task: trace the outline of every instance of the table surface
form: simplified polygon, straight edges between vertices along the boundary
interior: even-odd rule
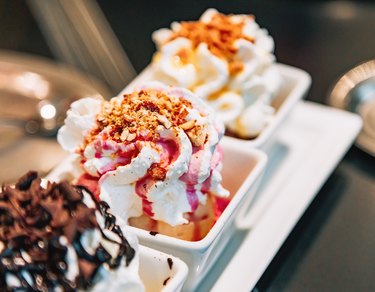
[[[276,56],[279,62],[302,68],[311,74],[313,82],[307,100],[325,104],[330,88],[340,75],[357,64],[375,58],[375,2],[325,1],[255,1],[243,0],[221,1],[214,5],[209,0],[181,1],[159,1],[157,5],[150,1],[118,1],[100,0],[99,3],[137,71],[142,70],[150,61],[154,48],[150,35],[156,29],[167,26],[174,20],[194,20],[207,8],[213,6],[224,13],[250,13],[255,15],[260,25],[267,28],[276,41]],[[304,291],[308,290],[329,291],[375,291],[375,216],[375,159],[353,146],[327,181],[294,229],[256,286],[255,290],[281,291]],[[11,1],[1,0],[0,5],[0,49],[8,49],[54,58],[23,0]]]

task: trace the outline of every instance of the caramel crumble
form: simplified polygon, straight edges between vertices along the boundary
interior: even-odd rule
[[[165,93],[150,89],[145,89],[129,94],[125,94],[122,99],[114,99],[103,102],[102,111],[97,117],[97,126],[86,138],[86,144],[95,139],[96,136],[105,129],[109,129],[108,137],[117,142],[129,143],[135,140],[139,140],[156,141],[160,138],[158,132],[160,125],[166,129],[173,127],[180,127],[188,136],[194,146],[200,146],[205,142],[206,136],[201,125],[197,125],[195,120],[188,120],[186,119],[192,106],[192,103],[182,98],[169,97]],[[160,168],[154,168],[152,175],[160,178],[166,174],[161,173]]]
[[[166,177],[167,170],[159,165],[158,163],[153,163],[150,168],[149,168],[147,172],[149,176],[155,180],[164,180]]]
[[[237,50],[234,46],[234,42],[239,39],[244,39],[253,43],[255,42],[254,38],[249,37],[243,33],[244,22],[233,22],[230,17],[220,13],[214,15],[209,23],[198,21],[181,22],[180,28],[176,31],[175,30],[167,42],[171,41],[177,38],[182,37],[189,39],[192,43],[193,48],[196,49],[200,43],[206,43],[210,51],[215,55],[228,61],[229,65],[229,72],[232,76],[238,73],[243,69],[243,63],[236,59]],[[186,64],[189,60],[189,56],[185,50],[181,50],[177,55],[183,64]]]

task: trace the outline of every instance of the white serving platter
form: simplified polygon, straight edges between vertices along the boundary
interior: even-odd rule
[[[255,198],[248,209],[242,209],[235,221],[238,228],[231,233],[230,244],[226,247],[205,277],[200,283],[191,283],[192,287],[198,285],[193,291],[250,291],[255,285],[295,225],[326,180],[352,144],[360,130],[362,125],[361,119],[355,114],[308,102],[299,102],[276,132],[273,138],[263,148],[269,156],[269,163],[266,168],[265,174]],[[49,175],[55,178],[62,174],[63,170],[68,171],[72,163],[67,159]]]
[[[196,291],[250,291],[255,285],[297,222],[322,186],[354,141],[362,126],[362,122],[359,116],[347,112],[308,102],[300,102],[291,113],[289,117],[278,130],[273,140],[263,147],[269,157],[269,163],[266,169],[264,177],[255,199],[248,210],[240,215],[237,219],[237,226],[243,231],[237,231],[233,237],[231,243],[215,264]]]

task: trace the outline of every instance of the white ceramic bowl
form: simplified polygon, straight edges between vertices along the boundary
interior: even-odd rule
[[[202,240],[193,242],[178,239],[160,234],[153,236],[147,231],[137,228],[128,226],[137,236],[141,244],[178,257],[187,263],[189,267],[189,273],[183,290],[192,290],[196,287],[206,274],[230,239],[236,228],[235,219],[241,207],[247,209],[254,195],[265,167],[267,161],[267,157],[262,151],[249,147],[243,147],[244,145],[226,137],[225,136],[221,142],[224,152],[223,170],[222,174],[224,187],[228,189],[233,196],[233,198],[210,231]],[[51,172],[47,178],[51,180],[61,180],[67,178],[72,178],[72,161],[74,157],[70,156]]]
[[[137,236],[141,244],[177,256],[187,263],[189,267],[189,274],[184,287],[186,291],[194,290],[216,260],[236,229],[235,220],[240,208],[247,208],[257,188],[267,160],[266,155],[259,150],[248,147],[243,147],[242,143],[237,143],[224,137],[221,143],[224,151],[223,174],[223,185],[234,195],[232,200],[209,232],[202,240],[193,242],[178,239],[160,234],[152,235],[147,231],[133,227],[129,227]]]
[[[249,147],[254,147],[261,148],[270,139],[277,128],[287,116],[297,102],[302,99],[310,87],[311,81],[311,77],[306,71],[287,65],[277,63],[275,66],[279,71],[283,80],[281,88],[278,94],[273,101],[272,106],[277,110],[272,119],[256,138],[252,139],[245,139],[228,137],[230,140],[237,141],[244,144]],[[135,86],[155,79],[152,67],[148,66],[119,94],[121,94]]]

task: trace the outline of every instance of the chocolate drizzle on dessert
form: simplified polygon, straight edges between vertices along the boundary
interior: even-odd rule
[[[118,224],[117,226],[116,223],[116,217],[108,210],[110,209],[108,204],[104,201],[100,201],[99,203],[99,207],[102,215],[104,216],[105,220],[105,228],[110,230],[111,231],[112,231],[120,237],[122,242],[121,247],[120,245],[119,255],[111,265],[111,267],[116,267],[120,264],[122,257],[125,257],[126,261],[126,265],[128,266],[134,257],[135,255],[135,251],[130,245],[124,236],[121,229]]]
[[[170,269],[172,269],[173,265],[173,261],[172,258],[168,258],[167,260],[169,268]]]
[[[167,277],[163,282],[163,286],[166,286],[168,282],[170,279],[170,277]]]
[[[89,288],[93,283],[96,274],[103,265],[111,269],[115,269],[121,265],[128,265],[134,256],[135,252],[124,237],[113,215],[109,213],[108,206],[104,203],[100,203],[100,209],[107,229],[113,232],[115,237],[120,239],[119,242],[107,237],[96,220],[97,210],[90,208],[83,202],[84,192],[94,200],[91,194],[82,188],[73,186],[67,182],[55,183],[48,182],[45,188],[41,187],[41,180],[36,172],[31,171],[21,178],[14,187],[8,186],[3,186],[0,193],[0,291],[15,291],[23,290],[32,291],[46,291],[60,288],[65,291]],[[89,250],[84,240],[84,233],[99,230],[102,239],[116,246],[118,251],[114,258],[100,242]]]

